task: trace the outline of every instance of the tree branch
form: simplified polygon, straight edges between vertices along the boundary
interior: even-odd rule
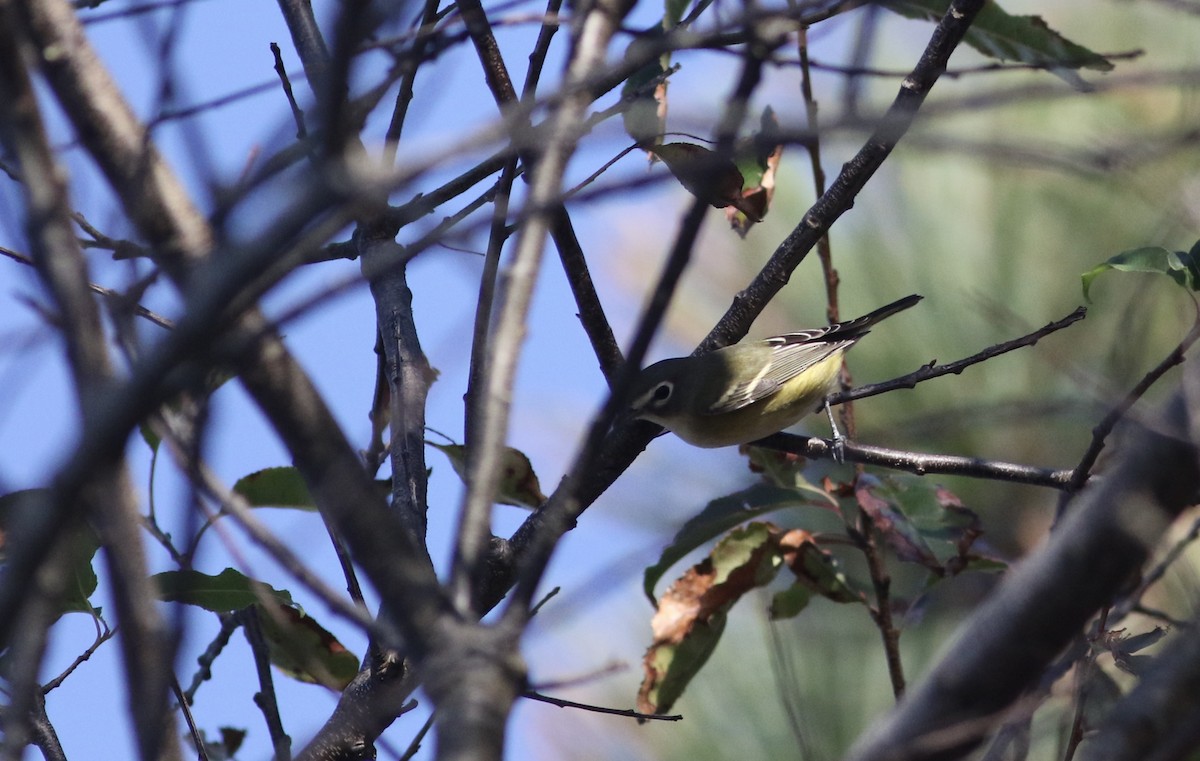
[[[895,469],[919,475],[940,474],[956,475],[1040,486],[1061,490],[1067,488],[1072,471],[1068,469],[1050,469],[967,456],[920,453],[875,446],[845,440],[844,447],[846,461]],[[751,445],[795,454],[814,459],[832,459],[833,445],[830,440],[781,432],[755,442]]]

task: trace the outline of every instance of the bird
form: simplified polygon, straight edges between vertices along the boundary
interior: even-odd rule
[[[841,439],[825,399],[837,386],[843,354],[865,336],[875,324],[918,303],[923,296],[912,294],[852,320],[728,346],[705,354],[662,360],[643,369],[634,380],[629,412],[633,417],[659,424],[695,447],[714,448],[745,444],[786,429],[807,415],[825,408],[833,427],[835,447]]]

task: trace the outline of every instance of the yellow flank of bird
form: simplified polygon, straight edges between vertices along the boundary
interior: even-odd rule
[[[657,423],[697,447],[712,448],[748,443],[785,429],[821,407],[826,396],[836,389],[843,354],[868,332],[875,323],[916,304],[922,297],[913,294],[854,320],[726,347],[704,355],[664,360],[644,369],[635,382],[631,406],[633,416]]]

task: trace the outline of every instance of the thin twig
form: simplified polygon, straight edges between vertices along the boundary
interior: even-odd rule
[[[873,519],[864,509],[858,512],[860,528],[847,524],[848,534],[865,558],[874,594],[874,604],[867,607],[881,638],[894,698],[898,702],[904,694],[906,683],[899,647],[900,632],[894,623],[890,593],[891,579],[877,542],[878,535]]]
[[[622,672],[628,669],[628,664],[617,661],[609,664],[589,673],[576,677],[532,684],[528,685],[531,691],[540,692],[552,689],[562,689],[590,683],[609,675]]]
[[[271,41],[270,48],[274,58],[274,67],[291,111],[296,128],[296,138],[302,141],[306,139],[308,135],[304,114],[298,104],[285,66],[282,59],[281,49],[277,43]]]
[[[548,0],[546,10],[541,20],[542,26],[538,38],[529,56],[529,65],[527,69],[520,100],[527,103],[535,98],[538,85],[540,81],[544,65],[553,39],[560,27],[560,20],[559,13],[563,0]]]
[[[170,679],[170,686],[176,697],[177,703],[188,727],[198,759],[202,761],[209,761],[209,756],[203,736],[196,723],[191,711],[189,702],[182,691],[177,678],[173,674]]]
[[[799,31],[797,43],[801,66],[801,93],[805,105],[807,120],[806,126],[811,138],[802,143],[810,160],[810,168],[816,197],[821,198],[827,190],[826,177],[821,162],[819,107],[813,95],[808,53],[807,28],[803,26]],[[822,268],[826,290],[827,310],[827,318],[831,323],[838,321],[838,293],[839,275],[832,263],[829,236],[825,235],[817,242],[818,256]]]
[[[814,59],[808,59],[807,64],[802,60],[792,61],[776,58],[771,62],[778,64],[807,65],[814,69],[855,77],[869,76],[893,79],[903,78],[909,72],[876,68],[859,65],[840,65],[821,62]],[[975,74],[983,74],[1007,71],[1043,71],[1052,68],[1046,64],[1026,63],[1008,61],[946,70],[942,76],[953,79]],[[1145,51],[1140,49],[1099,54],[1102,58],[1112,61],[1137,59],[1145,55]]]
[[[1167,371],[1183,362],[1186,352],[1200,337],[1200,314],[1183,340],[1157,365],[1148,372],[1119,403],[1115,405],[1093,429],[1091,442],[1075,469],[1067,495],[1078,491],[1084,486],[1105,444],[1107,437],[1132,407]],[[1060,507],[1060,513],[1065,507],[1065,501]]]
[[[133,309],[135,314],[162,328],[169,329],[174,327],[174,322],[138,304],[134,304]],[[94,293],[115,300],[124,300],[124,295],[119,292],[97,284],[89,282],[86,287]],[[0,254],[28,266],[34,266],[32,260],[25,255],[0,245]]]
[[[512,157],[506,165],[497,184],[490,233],[481,276],[473,330],[465,405],[464,438],[467,455],[467,473],[475,473],[478,467],[476,460],[484,400],[482,391],[486,386],[488,342],[502,248],[508,238],[507,225],[509,202],[517,168],[516,158]],[[452,599],[457,609],[464,612],[474,608],[473,594],[478,587],[487,544],[491,536],[491,505],[481,498],[464,504],[456,534],[458,538],[453,558],[450,585]]]
[[[966,358],[950,363],[939,365],[934,361],[909,374],[884,382],[866,385],[830,395],[829,400],[831,406],[888,392],[899,389],[912,388],[919,383],[949,374],[959,374],[969,367],[1013,350],[1034,345],[1045,336],[1070,326],[1086,316],[1086,308],[1078,307],[1071,314],[1021,337],[994,345]]]
[[[253,653],[260,689],[254,696],[254,701],[263,713],[273,745],[275,761],[289,761],[291,757],[291,739],[284,731],[274,687],[268,648],[259,618],[259,609],[253,605],[244,609],[237,615],[243,621],[243,631]]]
[[[93,643],[71,662],[72,663],[57,676],[47,682],[42,688],[42,693],[47,694],[58,687],[81,665],[88,660],[99,648],[105,642],[112,638],[117,632],[117,628],[110,628],[103,618],[93,611],[93,615],[97,622],[97,635]]]
[[[1184,553],[1188,547],[1200,537],[1200,518],[1197,518],[1186,535],[1173,545],[1157,563],[1143,574],[1137,587],[1134,591],[1127,595],[1114,606],[1112,616],[1114,622],[1122,621],[1130,612],[1139,608],[1142,599],[1148,590],[1162,579],[1168,570]]]
[[[410,761],[416,754],[419,750],[424,739],[433,726],[435,717],[432,713],[413,738],[405,752],[399,757],[398,761]]]
[[[189,687],[184,694],[184,699],[188,704],[193,701],[198,690],[203,683],[212,678],[212,665],[228,644],[233,634],[241,624],[233,615],[222,615],[220,618],[221,626],[217,634],[201,655],[197,657],[198,668]]]
[[[664,714],[650,714],[642,713],[632,709],[617,709],[576,702],[560,698],[551,697],[532,691],[524,691],[521,697],[549,704],[562,708],[574,708],[599,713],[634,718],[640,722],[647,721],[681,721],[684,717],[679,714],[668,715]]]
[[[1082,658],[1077,662],[1074,671],[1074,693],[1075,704],[1062,761],[1072,761],[1077,750],[1084,737],[1089,689],[1093,673],[1096,668],[1096,656],[1094,648],[1088,647],[1083,650]],[[1094,633],[1087,638],[1094,642],[1102,641],[1106,631],[1109,609],[1105,608],[1101,612],[1094,628]]]
[[[426,0],[415,34],[410,55],[406,56],[400,63],[400,85],[396,97],[392,115],[384,138],[383,161],[389,164],[394,163],[408,109],[413,97],[413,90],[416,74],[424,58],[436,18],[440,0]]]

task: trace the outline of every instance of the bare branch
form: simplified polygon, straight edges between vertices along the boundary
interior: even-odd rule
[[[238,614],[242,619],[244,633],[253,653],[261,691],[255,694],[255,702],[263,713],[275,752],[275,761],[291,761],[291,739],[284,731],[274,688],[270,659],[268,653],[268,646],[264,636],[256,607],[250,605]]]
[[[1091,442],[1075,469],[1065,498],[1078,491],[1085,485],[1109,435],[1137,401],[1170,369],[1182,363],[1187,351],[1200,337],[1200,312],[1188,334],[1180,342],[1161,362],[1149,371],[1119,403],[1115,405],[1093,429]],[[1060,506],[1060,513],[1066,506],[1065,500]]]
[[[1045,336],[1070,326],[1086,316],[1086,308],[1080,307],[1062,319],[1050,323],[1024,336],[994,345],[966,358],[942,365],[932,362],[909,374],[889,381],[861,386],[850,390],[832,394],[829,399],[831,406],[904,388],[913,388],[917,384],[930,379],[950,374],[959,374],[967,368],[1016,349],[1034,345]]]
[[[638,719],[639,722],[652,721],[681,721],[684,717],[679,714],[652,714],[642,713],[632,709],[616,709],[573,701],[549,696],[533,691],[522,692],[522,697],[562,708],[573,708],[592,712]]]
[[[209,761],[208,751],[202,733],[196,724],[189,704],[177,680],[172,676],[171,686],[178,702],[179,707],[192,738],[194,748],[199,761]]]
[[[939,474],[956,475],[1039,486],[1062,490],[1067,488],[1072,470],[1068,469],[1056,470],[970,456],[930,454],[893,449],[845,441],[845,459],[850,462],[890,468],[920,475]],[[778,433],[753,443],[752,445],[791,453],[814,459],[832,459],[833,444],[830,440],[785,433]]]

